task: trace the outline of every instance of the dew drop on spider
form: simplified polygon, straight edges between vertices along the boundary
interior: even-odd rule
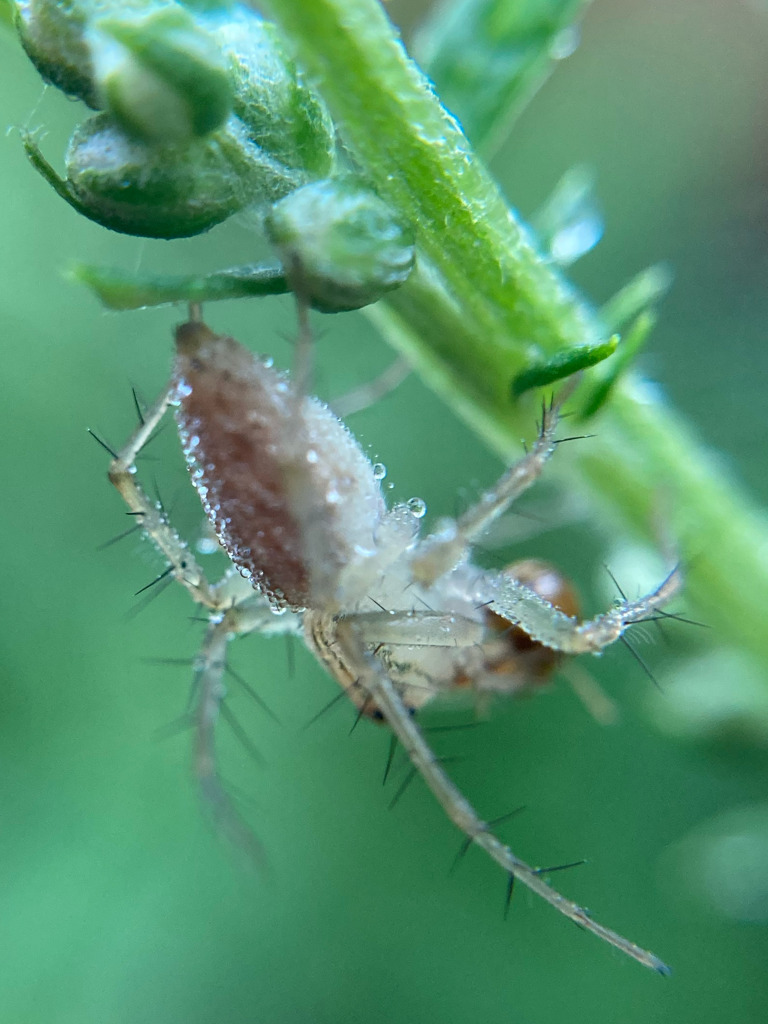
[[[502,868],[571,919],[648,966],[661,971],[665,966],[653,955],[593,921],[582,908],[554,892],[538,869],[525,864],[493,834],[493,829],[459,791],[429,747],[415,717],[426,704],[458,689],[482,696],[528,692],[547,679],[565,655],[595,654],[621,637],[629,625],[646,618],[676,594],[680,580],[676,571],[640,601],[624,601],[592,620],[580,621],[575,591],[553,566],[530,558],[499,572],[481,569],[473,560],[473,548],[489,525],[537,479],[556,447],[559,401],[545,406],[539,433],[524,455],[457,520],[441,519],[432,533],[423,533],[426,505],[419,497],[388,509],[382,490],[384,465],[371,463],[350,431],[321,401],[301,392],[288,377],[229,337],[218,335],[197,319],[178,328],[172,381],[111,465],[111,479],[169,566],[161,578],[173,576],[209,614],[209,622],[196,666],[196,772],[202,792],[236,840],[258,846],[229,799],[216,761],[214,731],[225,693],[222,683],[228,641],[251,632],[298,635],[358,709],[359,716],[385,722],[465,841],[482,847]],[[135,458],[171,405],[190,473],[212,531],[233,566],[217,583],[210,583],[164,514],[147,497],[134,474]]]

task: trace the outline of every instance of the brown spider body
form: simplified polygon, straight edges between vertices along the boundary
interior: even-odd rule
[[[592,620],[580,621],[574,590],[552,565],[534,560],[519,561],[501,573],[484,570],[472,562],[472,548],[495,518],[535,482],[554,450],[559,404],[544,405],[539,433],[532,445],[458,520],[440,519],[431,533],[421,536],[423,501],[386,508],[377,473],[348,429],[326,406],[232,340],[194,320],[178,329],[173,379],[110,466],[110,478],[169,566],[157,580],[173,575],[209,613],[209,625],[195,667],[196,773],[202,792],[229,834],[258,854],[258,844],[232,804],[218,774],[214,729],[227,693],[223,681],[228,640],[249,632],[298,634],[366,717],[385,721],[453,823],[506,870],[566,916],[654,970],[667,970],[656,957],[594,921],[583,909],[554,891],[542,876],[504,845],[444,772],[412,716],[437,696],[463,688],[482,694],[526,692],[547,679],[565,655],[597,653],[674,596],[681,582],[677,570],[641,600],[622,602]],[[136,478],[135,460],[169,407],[173,406],[191,478],[210,522],[233,567],[212,584],[160,506],[150,501]]]

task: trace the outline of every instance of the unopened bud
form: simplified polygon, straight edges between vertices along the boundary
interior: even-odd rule
[[[94,79],[89,47],[84,37],[88,6],[75,0],[18,0],[15,4],[16,25],[22,46],[44,80],[52,84],[69,96],[79,98],[96,110],[100,105]]]
[[[246,126],[253,142],[287,167],[304,169],[305,182],[331,175],[335,164],[336,142],[333,124],[323,101],[305,81],[294,63],[286,52],[277,29],[250,10],[234,8],[215,34],[227,61],[234,90],[234,111]]]
[[[313,182],[287,196],[272,207],[266,218],[267,230],[283,256],[288,274],[296,277],[294,285],[315,307],[328,312],[359,308],[376,301],[385,293],[403,284],[411,272],[414,261],[414,234],[380,198],[351,178]]]
[[[213,132],[223,124],[231,110],[233,95],[226,62],[219,47],[208,32],[195,21],[190,13],[176,3],[144,11],[117,7],[115,12],[95,19],[87,34],[91,49],[95,76],[102,102],[127,134],[136,139],[152,143],[181,142]]]
[[[128,234],[161,238],[178,238],[199,234],[250,204],[270,202],[301,183],[250,143],[240,122],[233,116],[219,132],[184,145],[149,146],[129,138],[103,113],[78,126],[67,153],[67,189],[73,205],[91,219],[111,229]]]

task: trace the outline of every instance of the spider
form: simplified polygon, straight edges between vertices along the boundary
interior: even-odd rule
[[[531,560],[492,572],[473,565],[471,549],[486,528],[535,482],[554,450],[559,412],[570,386],[543,408],[538,437],[524,455],[458,519],[442,519],[431,533],[421,536],[422,502],[386,507],[379,474],[346,426],[325,404],[305,393],[307,337],[306,310],[297,348],[299,369],[292,379],[230,338],[215,334],[192,306],[189,319],[176,330],[176,353],[171,380],[110,465],[109,477],[168,566],[161,577],[174,577],[207,612],[206,635],[195,663],[195,772],[202,793],[218,812],[223,828],[258,853],[258,844],[235,810],[219,777],[213,737],[225,694],[223,678],[228,640],[249,632],[298,634],[365,717],[385,722],[446,813],[463,834],[465,847],[475,843],[503,867],[511,886],[518,880],[570,919],[648,967],[665,974],[668,968],[654,955],[593,920],[584,909],[556,892],[543,877],[546,871],[524,863],[495,834],[451,780],[420,731],[415,713],[434,698],[463,686],[480,693],[518,693],[544,678],[562,656],[598,652],[621,637],[627,626],[646,619],[678,593],[682,577],[676,568],[653,592],[636,601],[625,600],[592,620],[580,621],[571,588],[552,566]],[[210,583],[189,548],[137,480],[136,458],[171,406],[192,481],[212,527],[232,565],[218,582]]]

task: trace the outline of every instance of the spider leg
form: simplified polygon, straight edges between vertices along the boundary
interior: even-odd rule
[[[470,544],[479,538],[483,531],[537,480],[556,447],[554,435],[559,419],[559,410],[571,392],[573,385],[566,385],[550,403],[543,402],[539,433],[536,440],[523,457],[507,469],[492,489],[488,491],[456,521],[445,520],[419,544],[412,559],[413,576],[423,584],[430,585],[460,562],[465,556]]]
[[[375,700],[411,761],[450,819],[463,833],[469,841],[479,846],[507,872],[569,919],[640,963],[662,974],[669,974],[669,969],[659,958],[592,919],[584,908],[564,897],[548,885],[541,872],[522,861],[493,833],[491,824],[483,820],[446,773],[403,703],[396,687],[373,657],[365,656],[351,618],[339,623],[338,639],[345,649],[346,656],[359,672],[367,690]]]
[[[211,609],[219,607],[218,601],[188,546],[169,523],[164,511],[150,499],[136,478],[136,458],[155,430],[169,406],[172,390],[166,389],[145,413],[142,420],[123,447],[115,454],[109,469],[109,479],[116,488],[129,508],[131,514],[136,516],[145,532],[159,552],[169,563],[170,572],[189,592],[195,601]]]
[[[409,363],[402,357],[398,357],[378,376],[372,380],[359,386],[335,399],[329,403],[331,409],[338,418],[343,420],[355,413],[362,411],[375,404],[398,387],[411,372]]]
[[[227,643],[236,636],[255,631],[264,633],[295,632],[299,629],[297,617],[288,613],[276,617],[265,598],[259,595],[233,568],[216,583],[210,584],[186,544],[170,524],[163,510],[150,500],[136,478],[135,459],[167,410],[171,396],[170,388],[160,395],[122,449],[117,452],[110,467],[109,477],[157,549],[169,563],[168,572],[186,587],[194,600],[209,609],[209,619],[202,647],[195,661],[191,708],[189,714],[195,726],[194,772],[203,798],[212,811],[217,827],[232,841],[260,863],[265,861],[259,841],[241,816],[220,777],[215,746],[216,729],[226,694],[224,679]]]
[[[559,611],[524,585],[505,574],[487,578],[487,585],[493,596],[490,606],[495,613],[512,623],[521,627],[532,639],[550,648],[569,654],[597,653],[620,638],[628,626],[645,618],[656,609],[670,601],[680,590],[683,581],[680,569],[676,567],[654,591],[635,601],[624,600],[605,613],[587,621],[580,621]]]
[[[216,826],[229,840],[242,849],[262,867],[265,862],[264,853],[260,843],[247,823],[242,817],[221,779],[216,752],[216,729],[226,695],[226,689],[223,679],[226,668],[226,650],[229,640],[242,633],[251,631],[253,624],[241,608],[233,608],[222,618],[213,618],[206,631],[202,647],[195,661],[194,693],[195,701],[192,713],[195,723],[194,773],[202,796],[213,815]]]

